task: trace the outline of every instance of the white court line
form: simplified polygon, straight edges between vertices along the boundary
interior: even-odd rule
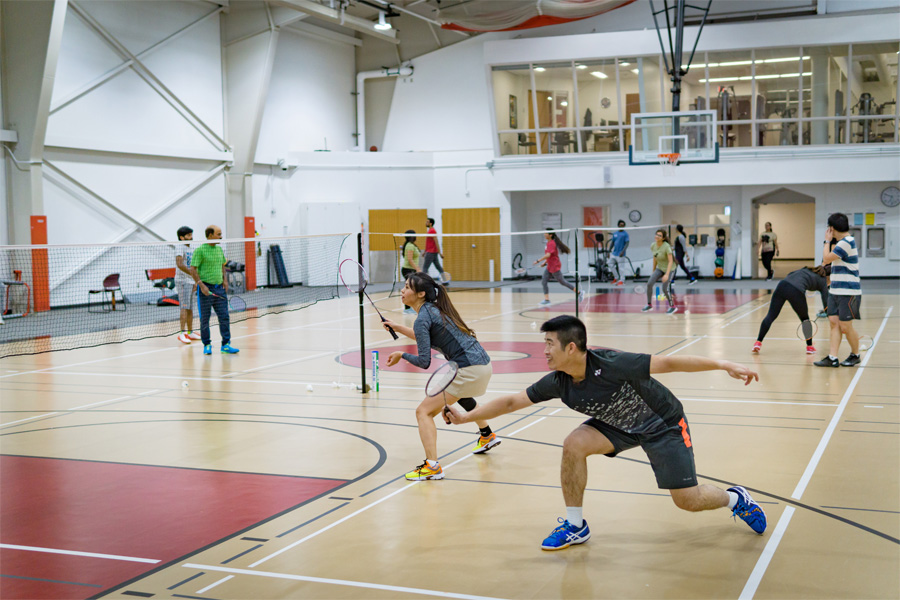
[[[131,394],[113,399],[80,406],[50,413],[47,413],[24,419],[7,423],[0,424],[0,428],[6,427],[31,420],[46,417],[54,416],[99,405],[115,402],[134,397],[147,395],[159,392],[161,390],[152,390],[136,394]]]
[[[752,599],[761,579],[773,557],[778,546],[796,509],[792,506],[787,506],[784,511],[760,556],[752,574],[739,597],[739,600],[748,600]]]
[[[864,408],[876,408],[880,409],[884,408],[883,406],[869,405],[864,405]]]
[[[196,592],[197,594],[201,594],[235,577],[233,575],[229,575],[201,589]]]
[[[467,600],[500,600],[496,598],[439,591],[354,581],[323,578],[281,573],[224,567],[216,565],[206,565],[191,563],[186,563],[182,567],[210,571],[217,571],[244,575],[328,584],[367,589],[372,589],[388,591]]]
[[[707,337],[706,334],[695,339],[689,343],[676,349],[668,354],[666,356],[670,356],[691,345]]]
[[[0,379],[18,376],[45,372],[60,369],[86,365],[95,363],[134,357],[161,352],[176,350],[184,347],[180,345],[136,353],[113,356],[104,358],[65,365],[60,365],[43,369],[19,372],[6,375],[0,375]],[[232,339],[243,339],[287,331],[308,328],[319,325],[344,321],[355,317],[346,317],[318,323],[270,330],[257,333],[234,337]],[[162,336],[159,338],[147,338],[150,339],[164,339],[169,336]],[[143,340],[130,340],[134,342]]]
[[[814,473],[837,425],[863,373],[864,369],[886,326],[893,307],[890,307],[884,317],[878,331],[874,337],[872,346],[858,367],[857,371],[843,396],[806,469],[792,494],[792,498],[799,500],[802,496]],[[753,598],[763,577],[791,517],[793,513],[792,507],[787,507],[778,522],[775,531],[778,536],[773,535],[768,541],[740,595],[740,600],[749,600]]]
[[[223,377],[228,378],[235,377],[246,374],[279,366],[306,361],[336,353],[332,351],[328,351],[313,355],[272,364],[262,366],[228,374],[224,375]]]
[[[509,438],[526,429],[546,419],[548,417],[542,417],[529,424],[515,431],[510,433],[503,436]]]
[[[798,402],[745,400],[694,398],[679,398],[680,401],[693,401],[700,402],[723,403],[754,404],[764,405],[811,406],[834,407],[838,405],[831,403],[810,403]]]
[[[251,569],[319,535],[361,513],[366,511],[398,494],[413,488],[413,483],[408,483],[397,490],[378,500],[348,515],[313,533],[308,535],[261,559],[250,565]],[[448,470],[457,464],[475,455],[470,453],[443,468],[444,471]]]
[[[742,319],[747,316],[769,305],[765,303],[760,306],[743,314],[740,316],[726,323],[719,328],[724,329],[735,322]]]
[[[67,550],[41,547],[24,546],[0,543],[0,548],[56,554],[90,557],[141,563],[156,564],[161,560],[96,553]]]

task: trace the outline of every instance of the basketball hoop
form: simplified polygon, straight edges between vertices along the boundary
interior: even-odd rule
[[[662,153],[658,154],[658,161],[663,170],[664,176],[672,176],[675,172],[675,167],[677,167],[680,160],[681,153]]]

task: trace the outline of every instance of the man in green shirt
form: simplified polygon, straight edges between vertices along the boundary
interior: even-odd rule
[[[225,275],[226,258],[220,245],[215,240],[222,240],[222,230],[217,226],[211,225],[206,228],[205,233],[208,242],[194,251],[191,260],[191,273],[199,289],[198,303],[200,311],[201,337],[204,348],[203,353],[209,356],[212,352],[209,322],[212,310],[215,310],[219,323],[219,327],[222,340],[221,353],[226,354],[235,354],[240,351],[230,345],[230,321],[227,297],[227,279]]]

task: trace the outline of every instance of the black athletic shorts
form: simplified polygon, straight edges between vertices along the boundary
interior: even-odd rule
[[[697,480],[689,425],[683,415],[679,424],[648,435],[636,436],[611,427],[596,419],[590,419],[582,423],[597,430],[609,439],[616,450],[605,456],[613,457],[623,451],[639,446],[643,448],[649,458],[659,489],[679,489],[697,486]]]
[[[829,294],[828,298],[827,311],[827,316],[839,316],[839,321],[849,321],[860,319],[860,313],[861,295],[839,295]]]

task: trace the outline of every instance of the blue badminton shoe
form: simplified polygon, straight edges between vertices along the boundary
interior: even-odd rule
[[[754,501],[745,488],[740,486],[736,486],[728,489],[727,491],[737,494],[738,500],[733,509],[733,516],[739,517],[750,526],[753,531],[761,535],[765,532],[767,525],[766,515],[760,505]]]
[[[239,349],[233,347],[228,343],[222,345],[221,349],[221,353],[226,354],[237,354],[239,351]]]
[[[557,520],[562,524],[551,532],[551,533],[542,543],[541,548],[544,550],[560,550],[573,545],[581,544],[589,540],[591,534],[587,523],[585,520],[582,527],[575,527],[562,517]]]
[[[203,350],[203,354],[206,355],[211,355],[212,352],[212,348],[211,344],[205,344]]]

